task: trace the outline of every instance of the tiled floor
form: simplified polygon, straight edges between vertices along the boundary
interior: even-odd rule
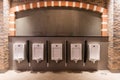
[[[39,73],[41,72],[34,73],[30,72],[20,72],[12,71],[8,71],[4,73],[0,73],[0,80],[120,80],[120,73],[112,73],[106,70],[100,70],[102,71],[90,72],[85,72],[75,73],[69,72],[71,73],[65,72],[61,72],[55,73],[49,72],[45,72],[41,73],[43,72]]]

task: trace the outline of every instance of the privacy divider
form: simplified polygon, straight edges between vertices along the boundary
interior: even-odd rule
[[[49,41],[47,39],[46,44],[46,54],[47,58],[46,59],[47,63],[47,67],[49,67],[49,50],[50,52],[49,47]]]
[[[67,55],[68,51],[68,42],[69,41],[65,40],[65,67],[67,67],[68,61],[68,53]]]
[[[84,48],[83,61],[83,66],[85,66],[87,59],[88,55],[88,51],[87,40],[85,40],[84,43]]]
[[[30,57],[30,49],[29,51],[30,47],[30,41],[28,39],[26,42],[26,54],[28,65],[31,66]]]

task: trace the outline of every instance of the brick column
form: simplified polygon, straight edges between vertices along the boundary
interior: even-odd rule
[[[3,66],[2,66],[4,62],[2,58],[3,58],[3,40],[2,36],[3,30],[3,1],[0,1],[0,70],[3,69]]]
[[[3,25],[1,26],[2,28],[0,32],[0,71],[3,71],[8,69],[8,31],[9,27],[8,29],[9,25],[9,7],[10,9],[9,4],[9,0],[3,0],[2,3],[2,10],[3,8],[2,12],[3,14],[1,18],[4,18],[2,19],[3,23],[2,21]]]
[[[109,61],[109,66],[108,66],[110,70],[116,72],[120,72],[120,0],[110,0],[109,9],[109,49],[108,54],[109,52],[108,56],[109,58],[108,63]]]

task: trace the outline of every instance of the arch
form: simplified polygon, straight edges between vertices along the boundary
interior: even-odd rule
[[[89,10],[97,12],[102,13],[101,20],[102,20],[101,27],[101,36],[108,36],[107,21],[108,16],[107,13],[107,9],[104,8],[99,6],[89,4],[80,2],[70,1],[41,1],[37,2],[29,3],[13,7],[10,9],[10,20],[9,25],[10,23],[9,30],[9,36],[16,36],[16,32],[15,19],[15,12],[18,12],[31,9],[37,8],[41,8],[46,7],[44,8],[51,7],[69,7],[83,9]]]

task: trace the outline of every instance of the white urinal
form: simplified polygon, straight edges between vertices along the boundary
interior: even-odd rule
[[[62,56],[62,43],[52,43],[51,46],[51,60],[57,61],[55,62],[58,63],[58,61],[63,59]]]
[[[38,63],[43,60],[44,60],[44,43],[33,43],[32,46],[32,60],[34,60]]]
[[[71,43],[71,59],[73,62],[74,60],[76,64],[78,61],[78,60],[82,60],[82,44],[80,43]]]
[[[17,62],[19,63],[25,59],[25,43],[14,43],[13,46],[13,60],[19,61]]]
[[[95,42],[87,44],[89,45],[89,60],[93,62],[94,64],[95,62],[100,60],[100,44],[98,42]]]

